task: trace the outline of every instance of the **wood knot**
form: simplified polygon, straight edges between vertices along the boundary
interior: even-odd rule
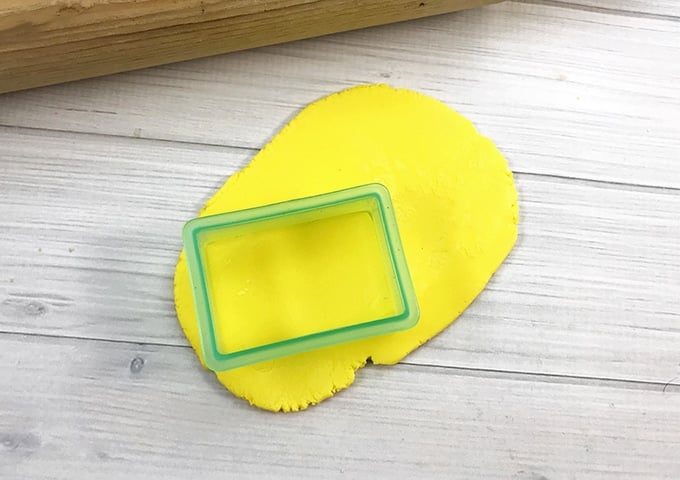
[[[142,357],[136,356],[138,357],[133,358],[131,362],[129,368],[132,374],[137,374],[143,369],[145,362],[145,361]]]
[[[0,446],[3,450],[14,452],[21,455],[29,455],[38,449],[41,445],[41,441],[39,437],[32,433],[0,433]]]
[[[39,316],[44,315],[47,311],[47,307],[43,303],[36,301],[29,301],[24,307],[24,311],[27,315],[34,316]]]

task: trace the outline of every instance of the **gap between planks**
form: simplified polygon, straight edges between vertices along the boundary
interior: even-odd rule
[[[128,478],[220,478],[227,472],[239,478],[316,478],[322,470],[325,478],[393,478],[396,470],[405,478],[481,478],[534,480],[552,478],[676,478],[679,422],[676,391],[652,392],[634,386],[583,386],[536,381],[532,378],[490,374],[484,379],[446,370],[407,366],[361,370],[350,388],[301,415],[276,415],[260,411],[227,393],[187,350],[90,344],[77,349],[67,341],[44,342],[0,336],[1,345],[13,347],[17,354],[0,356],[0,363],[12,388],[0,391],[0,401],[13,415],[0,416],[0,472],[5,459],[17,478],[51,478],[73,478],[73,472],[97,471],[99,477],[118,478],[123,471]]]
[[[208,143],[185,140],[176,140],[156,138],[132,137],[120,134],[93,132],[83,132],[51,128],[18,126],[0,123],[0,129],[12,130],[18,132],[26,131],[38,134],[42,132],[55,133],[66,135],[83,136],[94,138],[110,138],[125,141],[145,143],[143,142],[171,145],[200,147],[248,152],[254,157],[261,149],[240,145]],[[647,191],[680,192],[680,187],[657,185],[652,185],[621,181],[596,179],[580,176],[573,176],[534,172],[511,168],[513,175],[521,175],[536,178],[541,178],[561,182],[588,185],[608,186],[629,191]]]
[[[515,3],[531,5],[541,5],[580,11],[617,15],[627,17],[652,19],[657,20],[680,21],[680,15],[665,13],[660,13],[637,10],[631,10],[624,8],[616,8],[598,5],[602,2],[595,0],[572,1],[558,0],[511,0]]]
[[[680,376],[670,379],[666,382],[607,377],[563,374],[498,369],[436,364],[403,360],[396,364],[408,367],[439,369],[452,371],[459,375],[464,376],[484,378],[502,378],[518,380],[529,380],[552,384],[563,384],[585,386],[606,386],[623,389],[641,390],[666,393],[680,393]],[[174,350],[179,349],[184,350],[191,349],[190,345],[183,345],[155,342],[141,342],[118,339],[110,339],[79,336],[67,336],[51,334],[4,331],[0,331],[0,343],[3,337],[33,339],[51,339],[63,342],[71,341],[75,343],[103,343],[113,345],[120,345],[157,348]],[[379,365],[385,367],[390,365]]]

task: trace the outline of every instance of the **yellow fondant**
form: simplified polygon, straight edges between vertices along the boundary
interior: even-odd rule
[[[236,232],[207,243],[204,252],[216,340],[219,352],[230,353],[306,335],[397,315],[402,309],[396,288],[392,288],[389,259],[381,246],[374,221],[368,212],[355,212],[302,223],[272,227],[258,231],[247,225]]]
[[[450,324],[475,298],[510,251],[516,239],[518,218],[517,195],[507,163],[492,143],[478,133],[469,121],[439,101],[412,91],[381,85],[355,87],[322,99],[302,110],[242,171],[232,176],[205,206],[200,215],[215,214],[329,192],[368,183],[383,183],[390,191],[405,252],[420,307],[421,319],[413,329],[299,354],[219,373],[217,379],[236,395],[261,408],[276,411],[297,411],[322,400],[353,383],[355,372],[370,358],[376,364],[394,364]],[[200,355],[199,338],[185,260],[182,252],[175,273],[175,303],[180,324],[194,349]],[[372,245],[368,245],[347,264],[330,262],[328,277],[339,276],[346,293],[354,281],[350,271],[378,284],[383,280],[371,274],[379,270],[370,261]],[[324,330],[324,317],[331,328],[346,315],[355,315],[353,303],[333,298],[332,315],[320,316],[313,309],[301,317],[300,332]],[[284,278],[295,292],[294,257],[274,266],[261,264],[257,268],[275,268],[279,279]],[[345,219],[346,224],[326,225],[330,228],[363,236],[367,227],[356,219]],[[237,331],[240,345],[223,345],[234,349],[260,337],[268,325],[256,323],[252,337],[243,330]],[[268,248],[294,234],[288,230],[264,234],[257,240]],[[247,258],[257,259],[258,246],[241,244]],[[307,265],[329,261],[325,254],[306,258]],[[242,313],[253,307],[254,296],[238,306]],[[391,306],[378,302],[376,312]],[[317,228],[308,238],[322,234]],[[249,268],[246,261],[236,268]]]

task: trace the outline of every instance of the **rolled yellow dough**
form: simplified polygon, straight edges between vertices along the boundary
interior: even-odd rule
[[[298,411],[323,400],[352,384],[356,371],[370,359],[376,364],[394,364],[438,333],[455,320],[480,292],[510,251],[516,239],[518,218],[517,194],[511,173],[503,157],[489,140],[479,134],[468,120],[437,100],[412,91],[381,85],[369,85],[344,90],[313,103],[300,112],[252,161],[248,167],[232,176],[206,204],[200,215],[214,214],[278,202],[375,182],[384,184],[391,192],[402,241],[421,311],[420,321],[413,329],[282,358],[215,374],[219,381],[234,394],[261,408],[274,411]],[[185,259],[182,251],[175,273],[175,302],[179,321],[190,343],[200,357],[199,338]]]

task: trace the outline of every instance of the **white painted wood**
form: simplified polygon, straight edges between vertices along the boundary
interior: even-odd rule
[[[181,244],[181,227],[228,176],[246,163],[252,151],[154,141],[14,129],[2,129],[0,198],[3,209],[0,234],[0,331],[187,345],[175,319],[172,297],[172,275]],[[411,363],[614,378],[664,382],[680,373],[680,251],[677,247],[680,236],[680,192],[545,178],[519,174],[521,233],[515,250],[477,302],[452,328],[407,359]]]
[[[654,15],[664,17],[669,17],[674,20],[680,19],[680,4],[675,0],[609,0],[605,1],[601,0],[549,0],[545,1],[539,0],[521,0],[532,2],[557,4],[570,7],[576,9],[583,9],[588,7],[599,10],[605,10],[614,13],[638,17],[649,15]]]
[[[124,478],[205,479],[320,478],[384,479],[401,478],[458,479],[482,478],[501,479],[675,479],[680,468],[680,387],[618,383],[588,382],[584,385],[556,378],[490,374],[414,366],[368,367],[360,372],[353,387],[301,414],[275,415],[257,410],[223,390],[186,349],[76,340],[0,335],[0,366],[7,388],[0,389],[0,472],[1,478]]]
[[[680,239],[680,61],[680,18],[677,0],[562,0],[539,2],[527,0],[456,14],[20,93],[0,97],[0,132],[0,479],[125,478],[321,478],[676,479],[680,470]],[[178,328],[172,304],[172,275],[180,244],[180,227],[218,187],[304,105],[324,95],[358,83],[384,81],[432,94],[470,117],[508,156],[520,193],[521,235],[515,250],[479,298],[454,325],[396,366],[363,368],[352,388],[300,415],[274,415],[261,412],[232,397],[198,363]]]
[[[436,97],[470,117],[509,156],[516,171],[680,188],[680,168],[675,160],[680,146],[680,61],[680,22],[652,16],[644,18],[618,12],[629,3],[619,0],[603,11],[584,11],[556,2],[547,5],[507,2],[482,9],[245,52],[0,97],[0,124],[80,131],[259,148],[301,107],[322,96],[357,83],[382,82],[413,88]],[[643,2],[631,2],[632,11],[639,11]],[[671,2],[649,2],[653,5],[671,6]]]

